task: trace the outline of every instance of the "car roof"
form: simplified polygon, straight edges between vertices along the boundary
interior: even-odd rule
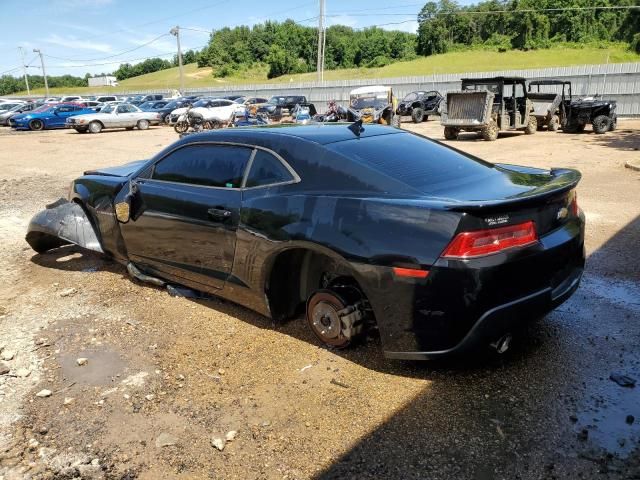
[[[349,95],[357,95],[373,93],[386,93],[390,91],[391,87],[387,86],[383,86],[377,85],[379,86],[366,86],[357,88],[351,91]]]
[[[291,137],[324,145],[358,138],[349,128],[349,124],[344,123],[330,125],[324,124],[302,125],[289,125],[285,126],[275,125],[263,127],[254,127],[214,130],[186,136],[187,144],[189,140],[200,141],[257,141],[261,138],[266,140],[276,137]],[[364,125],[360,138],[365,138],[383,135],[404,134],[407,132],[390,127],[379,125]]]
[[[461,81],[464,82],[521,82],[525,81],[525,77],[512,77],[498,76],[496,77],[470,78],[462,78]]]
[[[555,79],[546,79],[544,80],[534,80],[529,82],[530,85],[558,85],[569,84],[572,82],[563,80]]]

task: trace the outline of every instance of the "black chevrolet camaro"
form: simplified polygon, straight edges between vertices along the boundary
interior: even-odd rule
[[[313,125],[270,128],[229,129],[191,135],[174,143],[149,160],[88,172],[72,183],[69,200],[55,202],[32,219],[25,239],[39,253],[71,243],[100,252],[126,265],[133,277],[160,285],[177,284],[232,300],[273,319],[287,319],[305,312],[307,323],[319,341],[338,348],[347,346],[369,328],[378,328],[386,357],[424,360],[503,340],[518,325],[541,316],[568,298],[578,286],[584,267],[584,217],[578,207],[575,189],[581,175],[569,169],[545,170],[487,162],[418,135],[390,127],[367,125],[364,130],[343,125]]]

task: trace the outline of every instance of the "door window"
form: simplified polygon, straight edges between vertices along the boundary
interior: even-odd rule
[[[234,146],[214,145],[188,145],[173,152],[156,164],[151,179],[211,187],[240,188],[248,161],[252,152],[250,148]]]
[[[291,181],[295,179],[288,169],[284,166],[280,160],[273,155],[263,150],[257,150],[246,183],[247,188],[253,187],[271,185]]]
[[[128,106],[124,105],[121,105],[117,107],[117,113],[128,113],[129,111],[129,110]]]

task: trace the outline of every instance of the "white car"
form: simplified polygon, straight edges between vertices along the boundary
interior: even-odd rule
[[[150,125],[158,125],[162,119],[158,113],[150,112],[145,112],[130,104],[121,104],[119,105],[105,105],[100,112],[69,117],[66,121],[65,128],[73,128],[79,133],[85,133],[88,131],[92,133],[100,133],[103,129],[114,128],[125,128],[131,131],[135,126],[140,130],[144,130],[148,129]]]
[[[232,119],[237,111],[243,111],[245,107],[230,100],[226,99],[201,99],[194,103],[191,108],[191,112],[201,114],[205,120],[214,120],[220,122],[226,122]],[[182,107],[172,111],[170,115],[170,123],[176,123],[186,119],[182,117],[186,114],[188,107]]]
[[[61,103],[72,102],[83,102],[84,99],[80,96],[74,96],[76,95],[72,96],[64,96],[60,101]]]

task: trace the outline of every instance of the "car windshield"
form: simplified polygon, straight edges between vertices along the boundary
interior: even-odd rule
[[[165,105],[165,108],[170,109],[175,109],[180,107],[181,106],[178,102],[174,101],[171,101]]]
[[[10,111],[16,111],[22,109],[26,107],[26,104],[18,104],[11,108]]]
[[[492,83],[473,83],[471,84],[466,84],[462,87],[464,91],[486,91],[491,92],[495,94],[499,94],[499,88],[498,84]]]
[[[352,95],[351,100],[351,105],[354,109],[375,108],[379,108],[388,105],[388,99],[387,94],[383,93],[377,94]]]
[[[268,103],[274,105],[279,105],[285,102],[285,97],[272,97],[269,101]]]
[[[112,113],[114,110],[115,106],[113,105],[105,105],[100,111],[100,113]]]
[[[208,99],[201,99],[203,100],[199,100],[193,104],[193,107],[205,107],[209,104],[210,100]]]
[[[51,105],[44,105],[34,110],[33,109],[32,113],[40,113],[47,112],[53,109]]]
[[[404,97],[403,101],[407,102],[410,101],[414,101],[418,99],[419,97],[418,93],[417,92],[413,92],[411,93],[410,93]]]
[[[153,108],[154,104],[154,102],[150,101],[148,101],[143,103],[138,107],[141,109]]]

